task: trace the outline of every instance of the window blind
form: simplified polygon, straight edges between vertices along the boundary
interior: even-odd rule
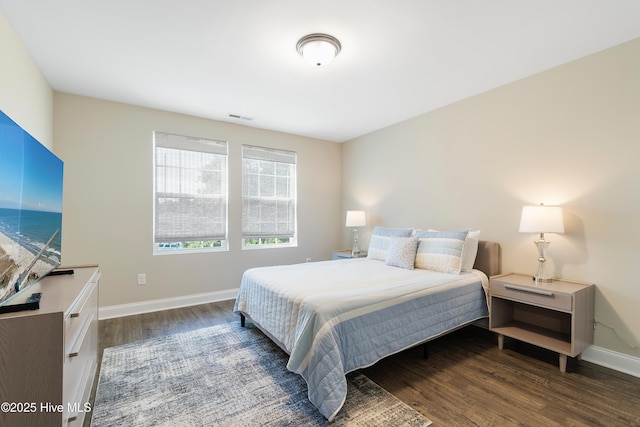
[[[154,239],[155,243],[194,241],[227,240],[227,156],[228,150],[226,142],[156,132],[154,133],[155,149],[154,205],[155,219]]]
[[[265,237],[290,238],[295,236],[296,220],[296,176],[297,156],[296,152],[244,145],[242,148],[243,166],[242,221],[242,235],[244,239],[265,238]]]

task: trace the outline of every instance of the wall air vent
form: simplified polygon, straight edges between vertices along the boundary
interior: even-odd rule
[[[244,120],[250,121],[254,119],[251,117],[244,116],[237,114],[230,113],[229,112],[228,117],[235,119]]]

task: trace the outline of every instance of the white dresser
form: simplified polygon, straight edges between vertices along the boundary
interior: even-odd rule
[[[19,304],[34,292],[41,292],[40,309],[0,315],[0,417],[0,426],[81,426],[86,412],[91,410],[89,399],[97,365],[98,343],[98,293],[100,273],[98,266],[62,267],[65,270],[73,270],[73,274],[46,277],[26,291],[21,300],[11,301]]]

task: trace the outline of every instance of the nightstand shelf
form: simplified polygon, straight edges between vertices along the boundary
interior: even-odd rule
[[[594,301],[594,285],[585,283],[558,280],[548,283],[534,283],[529,275],[507,274],[492,277],[490,283],[490,329],[498,334],[498,345],[502,350],[505,336],[535,345],[559,353],[559,365],[562,372],[566,371],[567,356],[574,357],[578,355],[589,345],[593,343]]]
[[[504,326],[493,328],[493,331],[501,335],[510,337],[543,348],[561,353],[568,354],[571,352],[571,348],[570,335],[556,332],[540,327],[535,326],[527,323],[514,321],[506,324]]]

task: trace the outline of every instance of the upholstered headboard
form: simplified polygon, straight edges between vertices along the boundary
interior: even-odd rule
[[[482,271],[489,277],[503,273],[501,272],[501,249],[499,243],[495,242],[483,241],[479,241],[478,250],[474,266],[475,269]]]

